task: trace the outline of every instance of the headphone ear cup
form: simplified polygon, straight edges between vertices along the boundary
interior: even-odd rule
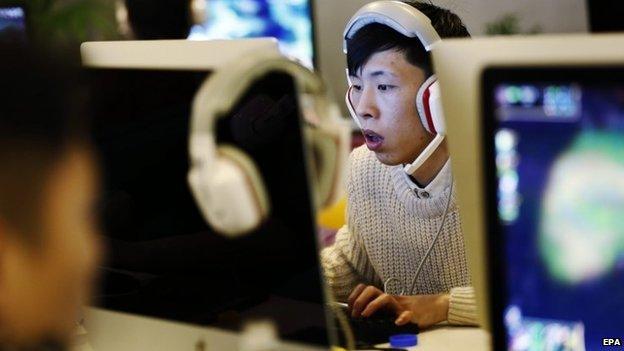
[[[217,158],[215,167],[204,175],[211,178],[206,183],[209,197],[205,212],[205,217],[216,230],[228,236],[234,237],[248,232],[258,227],[269,214],[269,205],[268,198],[264,189],[261,177],[252,160],[243,152],[233,147],[224,145],[217,148]]]
[[[423,82],[417,93],[416,100],[416,105],[419,117],[423,126],[428,133],[432,134],[436,134],[440,133],[437,122],[442,112],[441,107],[441,102],[439,98],[439,85],[436,76],[432,75]]]
[[[244,188],[249,188],[252,193],[263,219],[269,214],[269,204],[268,199],[261,175],[254,163],[254,162],[247,154],[232,146],[222,145],[217,148],[217,153],[223,157],[226,158],[236,164],[242,171],[244,173],[247,186]]]
[[[431,116],[436,133],[446,135],[446,130],[445,121],[442,102],[440,85],[437,79],[429,88],[429,98],[428,102],[430,110]]]

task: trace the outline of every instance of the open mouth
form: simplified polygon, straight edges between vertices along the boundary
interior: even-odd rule
[[[375,150],[379,148],[382,144],[384,140],[384,138],[380,135],[370,130],[367,129],[362,131],[363,135],[364,135],[367,146],[370,150]]]

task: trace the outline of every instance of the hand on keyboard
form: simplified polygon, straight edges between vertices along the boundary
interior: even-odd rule
[[[421,328],[426,328],[447,319],[449,300],[448,294],[404,296],[390,295],[385,293],[376,287],[360,284],[353,291],[349,297],[348,302],[350,316],[354,318],[365,317],[370,317],[376,314],[382,313],[386,314],[386,319],[393,317],[393,322],[398,326],[402,326],[411,323],[416,324]]]
[[[347,304],[337,303],[333,303],[334,308],[340,308],[348,316],[348,321],[355,338],[357,348],[375,349],[372,345],[388,343],[390,336],[401,334],[417,334],[419,331],[418,325],[410,323],[400,326],[396,325],[394,315],[383,311],[370,317],[351,317],[349,313],[349,308]],[[336,322],[335,325],[337,326],[340,324]],[[342,333],[337,334],[342,336]]]

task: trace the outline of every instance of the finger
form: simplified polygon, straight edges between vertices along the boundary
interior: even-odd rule
[[[355,301],[353,305],[352,314],[353,317],[356,318],[360,317],[362,312],[369,302],[373,300],[384,293],[382,291],[372,286],[366,287]]]
[[[401,313],[395,321],[395,324],[399,326],[405,325],[406,324],[412,321],[413,316],[413,312],[408,310],[406,310]]]
[[[392,310],[393,299],[390,295],[386,294],[382,294],[370,302],[368,304],[364,309],[361,314],[364,317],[368,317],[370,316],[379,310],[387,308]]]
[[[362,284],[358,284],[353,290],[349,297],[348,298],[348,305],[351,310],[352,308],[354,303],[357,298],[367,286],[368,285]]]

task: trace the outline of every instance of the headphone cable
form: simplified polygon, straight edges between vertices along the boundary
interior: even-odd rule
[[[443,217],[433,241],[429,247],[424,257],[420,262],[413,279],[410,288],[407,292],[412,295],[418,278],[422,270],[424,264],[429,257],[443,229],[450,205],[453,189],[453,177],[451,174],[451,181],[449,194],[447,199]]]

